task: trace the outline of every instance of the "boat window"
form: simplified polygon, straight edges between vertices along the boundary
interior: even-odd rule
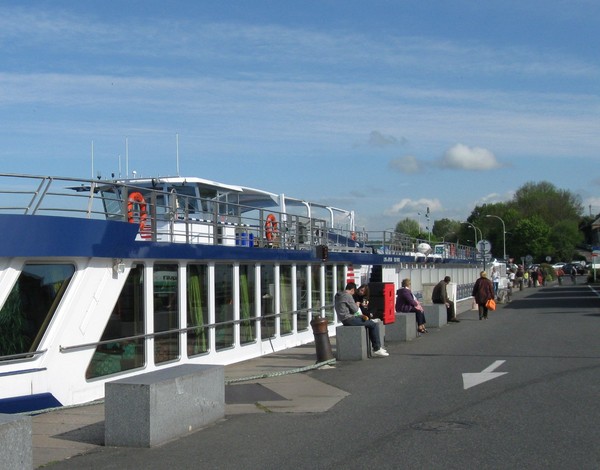
[[[336,266],[332,265],[325,265],[325,299],[332,299],[334,298],[336,292],[336,288],[334,276],[334,272],[336,275]],[[325,315],[329,323],[334,323],[334,311],[332,303],[330,300],[328,300],[324,303],[328,306],[325,310]]]
[[[91,379],[143,367],[145,363],[145,343],[144,338],[131,339],[132,336],[145,334],[143,264],[138,264],[131,269],[103,333],[101,339],[102,344],[98,345],[86,371],[86,378]]]
[[[109,190],[105,190],[101,191],[101,196],[103,203],[107,219],[115,219],[122,220],[124,219],[123,210],[123,203],[120,197],[118,192],[113,187]]]
[[[26,264],[0,311],[0,361],[2,356],[26,353],[35,351],[39,345],[75,271],[74,265],[58,264]]]
[[[154,332],[156,333],[154,341],[154,359],[156,364],[176,360],[180,354],[179,334],[177,330],[179,330],[178,285],[178,266],[175,264],[158,264],[154,266]]]
[[[292,284],[292,265],[282,265],[280,268],[279,284],[280,282],[280,310],[281,314],[280,319],[281,324],[280,327],[282,335],[292,333],[293,329],[293,318],[292,313],[294,309],[293,303]]]
[[[275,333],[276,323],[274,314],[275,312],[275,271],[273,265],[261,265],[261,286],[260,290],[261,294],[261,316],[263,317],[261,323],[261,335],[263,339],[275,337]]]
[[[194,328],[187,331],[187,352],[189,357],[205,353],[209,350],[209,342],[208,328],[203,326],[209,323],[208,310],[208,266],[192,264],[187,267],[187,328]]]
[[[240,208],[239,207],[239,195],[236,193],[221,193],[217,196],[218,202],[218,213],[220,222],[226,222],[239,223]]]
[[[321,305],[321,272],[320,265],[312,265],[311,270],[311,298],[312,316],[313,318],[321,315],[321,311],[319,309]]]
[[[308,312],[308,284],[308,266],[296,267],[296,274],[297,308],[299,311],[297,318],[297,327],[298,331],[303,331],[308,329],[310,320]]]
[[[228,348],[233,346],[234,342],[233,336],[234,332],[233,323],[233,301],[234,297],[233,282],[233,266],[230,264],[215,264],[215,323],[229,322],[215,326],[216,346],[217,350]]]
[[[247,344],[256,341],[256,320],[252,319],[256,315],[255,310],[256,306],[255,293],[256,278],[254,265],[240,265],[239,269],[240,285],[240,344]]]
[[[179,186],[175,187],[169,187],[169,193],[176,194],[176,205],[178,213],[182,213],[193,214],[199,211],[198,206],[198,201],[195,186]]]

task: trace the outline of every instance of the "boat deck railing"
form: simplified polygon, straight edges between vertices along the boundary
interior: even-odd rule
[[[431,260],[454,259],[472,259],[475,255],[473,248],[450,243],[436,244],[430,253],[419,249],[419,245],[428,242],[391,231],[358,231],[340,227],[332,227],[327,220],[279,211],[277,206],[264,207],[246,206],[213,198],[198,198],[183,194],[168,192],[114,180],[114,181],[0,173],[0,214],[13,214],[73,217],[129,222],[139,225],[138,241],[205,244],[300,250],[313,249],[317,246],[327,246],[330,251],[399,255]]]

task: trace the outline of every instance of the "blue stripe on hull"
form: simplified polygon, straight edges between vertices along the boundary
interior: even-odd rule
[[[139,241],[135,240],[138,230],[138,225],[117,221],[86,219],[52,216],[41,216],[0,214],[0,225],[2,229],[2,243],[0,243],[0,257],[89,257],[135,259],[207,260],[250,261],[311,262],[320,261],[315,249],[299,250],[291,250],[234,246]],[[416,262],[413,256],[358,253],[329,251],[328,261],[332,262],[377,265]],[[470,261],[444,259],[445,263],[456,261],[463,263],[470,263]]]
[[[8,414],[21,413],[63,406],[51,393],[41,393],[37,394],[3,399],[0,399],[0,413]]]

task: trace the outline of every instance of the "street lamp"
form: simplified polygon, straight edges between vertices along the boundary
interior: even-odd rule
[[[503,259],[505,263],[507,261],[506,254],[506,232],[505,223],[501,217],[495,215],[491,215],[489,214],[484,217],[489,218],[491,217],[499,219],[502,223],[503,229]]]
[[[444,235],[443,235],[442,239],[442,243],[445,243],[445,237],[451,235],[456,235],[456,232],[452,231],[453,232],[449,232]]]
[[[477,231],[478,229],[481,236],[481,239],[483,239],[482,233],[480,229],[471,223],[467,222],[465,222],[465,224],[470,226],[474,229],[475,245],[476,249],[477,247],[477,241],[478,243],[477,236]]]

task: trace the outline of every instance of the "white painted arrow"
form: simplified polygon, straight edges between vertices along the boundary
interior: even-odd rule
[[[481,372],[479,373],[463,373],[463,384],[465,390],[490,380],[494,379],[507,373],[508,372],[492,372],[496,369],[503,364],[506,360],[498,360],[493,363]]]

